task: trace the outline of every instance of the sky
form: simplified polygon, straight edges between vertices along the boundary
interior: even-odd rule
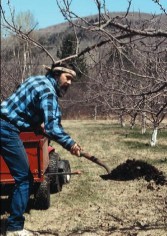
[[[38,29],[43,28],[61,23],[65,22],[65,21],[56,3],[56,0],[10,0],[11,5],[12,9],[14,8],[15,10],[15,14],[22,12],[30,11],[34,16],[36,22],[38,22]],[[80,17],[87,16],[97,14],[97,9],[94,0],[72,0],[72,8]],[[161,12],[160,7],[159,7],[155,4],[153,0],[132,0],[131,8],[130,9],[131,11],[140,12],[160,14]],[[107,7],[107,9],[111,12],[119,12],[126,11],[126,10],[128,6],[128,0],[105,0]],[[6,13],[7,15],[8,13],[8,6],[7,4],[8,0],[1,0],[1,3]],[[159,1],[167,11],[167,0],[159,0]],[[102,0],[100,1],[103,2]]]

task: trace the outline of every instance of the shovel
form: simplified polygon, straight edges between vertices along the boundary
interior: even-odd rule
[[[89,160],[95,163],[100,166],[104,167],[108,174],[110,174],[111,170],[107,165],[100,160],[94,156],[90,155],[90,154],[85,152],[81,152],[80,155],[80,157],[84,157]]]

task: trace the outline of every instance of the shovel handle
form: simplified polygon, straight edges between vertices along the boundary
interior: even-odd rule
[[[94,156],[90,155],[89,153],[81,152],[80,155],[82,157],[84,157],[89,160],[99,165],[100,166],[104,167],[108,174],[111,172],[110,168],[104,163],[100,160]]]

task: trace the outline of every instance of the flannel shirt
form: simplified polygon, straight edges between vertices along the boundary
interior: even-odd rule
[[[58,102],[58,94],[57,96],[58,87],[57,80],[49,76],[33,76],[25,80],[9,98],[5,100],[1,103],[1,114],[6,117],[10,121],[20,130],[25,130],[31,128],[34,130],[38,127],[44,122],[44,128],[45,132],[49,135],[51,139],[57,142],[65,148],[65,149],[70,150],[71,146],[75,143],[73,139],[65,132],[61,124],[61,111]]]

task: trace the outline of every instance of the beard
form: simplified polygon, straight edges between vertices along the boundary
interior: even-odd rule
[[[60,96],[61,98],[64,97],[64,96],[66,93],[69,87],[70,86],[64,86],[66,85],[62,86],[64,85],[60,86],[59,84],[57,92],[59,98]]]

